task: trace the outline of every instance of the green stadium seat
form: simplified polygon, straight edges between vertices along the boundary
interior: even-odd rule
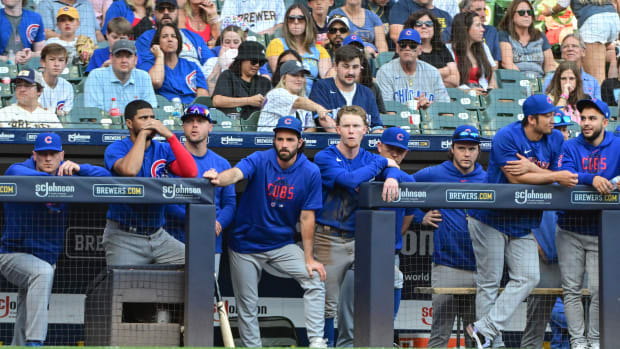
[[[18,72],[18,66],[14,64],[8,64],[5,62],[0,62],[0,78],[2,78],[7,77],[12,78],[16,76]]]
[[[497,130],[509,124],[523,119],[523,112],[521,106],[510,103],[500,104],[496,103],[488,106],[488,108],[482,112],[482,117],[480,122],[483,136],[490,137],[494,135]]]
[[[240,120],[241,130],[244,132],[256,132],[257,130],[258,124],[260,117],[260,111],[255,111],[246,119],[241,118]]]
[[[614,132],[617,127],[620,126],[620,120],[618,116],[618,106],[611,106],[610,108],[609,106],[610,112],[610,116],[609,120],[608,125],[605,130],[609,131]]]
[[[530,78],[525,74],[517,70],[498,69],[496,72],[495,77],[499,88],[505,89],[509,89],[515,92],[518,91],[522,96],[527,97],[527,84],[530,84],[531,89],[532,93],[540,92],[540,83],[537,78]]]
[[[377,70],[383,65],[389,62],[393,59],[395,52],[388,51],[386,52],[382,52],[377,55],[375,59],[376,67]]]
[[[27,63],[22,65],[18,65],[18,69],[20,70],[25,69],[32,69],[37,71],[42,72],[42,68],[40,63],[40,59],[37,57],[30,59]]]
[[[475,95],[473,96],[466,91],[462,89],[458,88],[447,88],[450,99],[452,103],[457,103],[464,107],[465,109],[470,110],[483,110],[483,105],[480,99],[480,96]]]
[[[391,114],[381,114],[381,118],[385,128],[392,127],[399,127],[407,131],[411,134],[420,134],[418,125],[412,124],[408,114],[397,115]]]
[[[165,126],[172,130],[181,130],[182,123],[180,117],[174,117],[171,112],[165,110],[161,108],[154,108],[154,112],[156,119],[160,120]]]
[[[82,71],[82,70],[79,65],[67,65],[63,71],[60,76],[68,81],[73,84],[78,84],[83,80]]]
[[[525,100],[525,96],[520,93],[520,92],[513,89],[505,88],[491,90],[488,95],[481,98],[481,103],[483,108],[485,109],[489,107],[489,105],[494,104],[504,105],[508,104],[521,106]]]
[[[74,96],[74,101],[73,103],[74,107],[85,107],[85,94],[83,93],[75,93]]]
[[[74,107],[64,119],[63,122],[65,128],[74,128],[99,129],[104,128],[119,129],[123,127],[122,122],[123,124],[122,118],[111,118],[106,115],[104,111],[98,108],[88,107]]]
[[[206,106],[213,109],[212,98],[211,96],[198,96],[190,103],[193,104],[201,104]]]
[[[231,132],[241,132],[241,121],[238,119],[232,119],[227,116],[221,111],[215,108],[210,108],[210,113],[212,120],[217,121],[213,128],[214,131]]]
[[[248,31],[246,38],[246,40],[259,42],[261,44],[266,48],[270,40],[265,34],[259,34],[252,31]]]
[[[79,82],[80,83],[74,84],[73,85],[74,89],[74,93],[76,94],[80,93],[84,93],[85,87],[86,77]]]
[[[423,113],[423,120],[420,127],[423,134],[450,134],[459,126],[465,124],[473,125],[478,127],[478,115],[477,111],[466,110],[461,104],[436,102],[430,105]]]

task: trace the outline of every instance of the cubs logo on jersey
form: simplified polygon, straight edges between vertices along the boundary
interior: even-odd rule
[[[36,38],[38,34],[40,29],[40,25],[38,24],[32,24],[28,26],[26,30],[26,36],[30,44],[32,44]]]
[[[197,90],[196,83],[196,74],[197,74],[196,70],[194,70],[184,78],[188,87],[189,87],[195,94]]]
[[[151,167],[151,176],[154,178],[164,178],[169,177],[167,162],[165,159],[160,159],[155,161],[154,161]]]
[[[267,195],[271,202],[271,207],[284,207],[284,203],[294,199],[294,185],[290,185],[285,178],[281,177],[277,177],[276,181],[267,184]]]

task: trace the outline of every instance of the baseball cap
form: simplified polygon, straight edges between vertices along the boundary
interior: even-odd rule
[[[455,130],[452,137],[452,142],[469,142],[480,143],[480,133],[478,129],[474,126],[470,125],[459,125]]]
[[[43,79],[41,73],[34,71],[36,70],[30,69],[26,69],[19,71],[16,77],[12,79],[13,84],[14,83],[19,80],[22,80],[27,82],[31,84],[37,84],[41,86],[43,86]]]
[[[329,28],[333,23],[338,22],[338,21],[342,23],[350,30],[350,27],[348,19],[346,17],[339,15],[334,15],[330,17],[328,22],[327,24],[327,28]]]
[[[343,46],[345,46],[354,43],[358,43],[360,47],[361,48],[366,47],[370,47],[376,50],[376,47],[371,43],[364,42],[359,36],[353,34],[348,36],[343,40],[342,45]]]
[[[419,44],[421,44],[421,38],[419,33],[414,29],[405,29],[401,31],[401,32],[398,39],[398,42],[405,40],[410,40],[415,42]]]
[[[244,60],[259,60],[262,66],[267,60],[265,54],[265,49],[263,45],[255,41],[244,41],[238,48],[238,53],[236,59],[241,61]]]
[[[573,124],[569,115],[566,115],[561,107],[557,107],[554,113],[554,127],[559,127],[572,125]]]
[[[392,146],[402,149],[407,150],[409,149],[408,144],[410,136],[407,131],[398,127],[391,127],[384,130],[381,137],[381,143]]]
[[[608,106],[604,101],[594,98],[590,99],[583,99],[577,102],[576,106],[579,112],[581,113],[584,108],[588,107],[592,107],[600,111],[605,117],[605,118],[609,119],[610,115],[610,111]]]
[[[58,152],[62,151],[62,144],[61,139],[59,135],[55,133],[39,133],[35,141],[34,152],[45,151],[58,151]]]
[[[279,71],[281,76],[283,76],[287,74],[295,74],[300,72],[304,72],[305,75],[310,75],[310,71],[304,67],[304,65],[300,62],[296,60],[291,60],[286,62],[280,67]]]
[[[56,18],[58,18],[62,15],[65,15],[71,17],[71,18],[79,20],[80,18],[79,14],[76,8],[70,6],[67,6],[60,8],[57,13]]]
[[[113,45],[111,50],[112,54],[115,54],[119,52],[124,51],[130,52],[130,53],[135,55],[136,53],[136,47],[134,41],[123,39],[121,39],[116,41]]]
[[[211,123],[216,125],[217,121],[212,120],[209,110],[205,105],[199,104],[190,104],[185,110],[183,115],[180,119],[184,121],[187,117],[196,116],[201,116],[208,120]]]
[[[300,136],[302,133],[302,126],[301,121],[296,118],[292,116],[284,116],[284,117],[279,118],[276,126],[273,130],[275,133],[279,130],[291,130],[297,132]]]
[[[155,8],[159,8],[160,5],[165,4],[170,4],[177,8],[178,8],[178,5],[176,0],[157,0],[155,6]]]
[[[524,102],[522,107],[524,116],[526,118],[531,115],[548,114],[546,113],[554,112],[556,108],[549,96],[542,94],[535,94],[528,97]]]
[[[620,136],[620,126],[617,126],[617,127],[614,132],[615,136]]]

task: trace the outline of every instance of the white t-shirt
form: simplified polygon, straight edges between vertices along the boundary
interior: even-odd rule
[[[39,98],[39,102],[43,108],[56,113],[61,105],[62,106],[62,110],[67,113],[73,108],[74,94],[74,90],[72,85],[64,79],[59,77],[55,88],[49,87],[43,79],[43,92]]]
[[[15,104],[14,104],[1,109],[0,110],[0,128],[63,128],[62,124],[54,112],[38,107],[31,113]]]
[[[68,52],[68,58],[67,60],[68,64],[72,63],[74,58],[77,54],[76,47],[77,39],[77,35],[73,41],[66,41],[59,38],[61,37],[54,37],[46,40],[46,45],[53,43],[59,44],[60,45],[64,47]]]
[[[353,84],[354,88],[350,92],[346,92],[341,90],[339,90],[341,94],[342,94],[346,101],[346,105],[349,106],[351,106],[356,92],[357,86],[357,84]]]
[[[279,118],[286,116],[294,116],[301,120],[303,129],[316,127],[313,117],[311,112],[299,109],[294,109],[293,105],[300,96],[292,94],[284,88],[276,88],[267,93],[260,116],[258,125],[259,125],[257,132],[271,132],[276,125]]]
[[[222,21],[222,29],[230,25],[235,25],[240,26],[244,30],[248,29],[256,33],[269,29],[279,24],[284,22],[284,17],[286,10],[283,0],[225,0],[221,13]]]

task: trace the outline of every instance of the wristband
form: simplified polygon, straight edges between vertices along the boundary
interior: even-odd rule
[[[209,24],[213,24],[217,23],[220,19],[219,15],[217,15],[210,19],[211,20],[207,23]]]
[[[568,100],[569,98],[569,96],[565,94],[561,94],[560,97],[565,99]]]

